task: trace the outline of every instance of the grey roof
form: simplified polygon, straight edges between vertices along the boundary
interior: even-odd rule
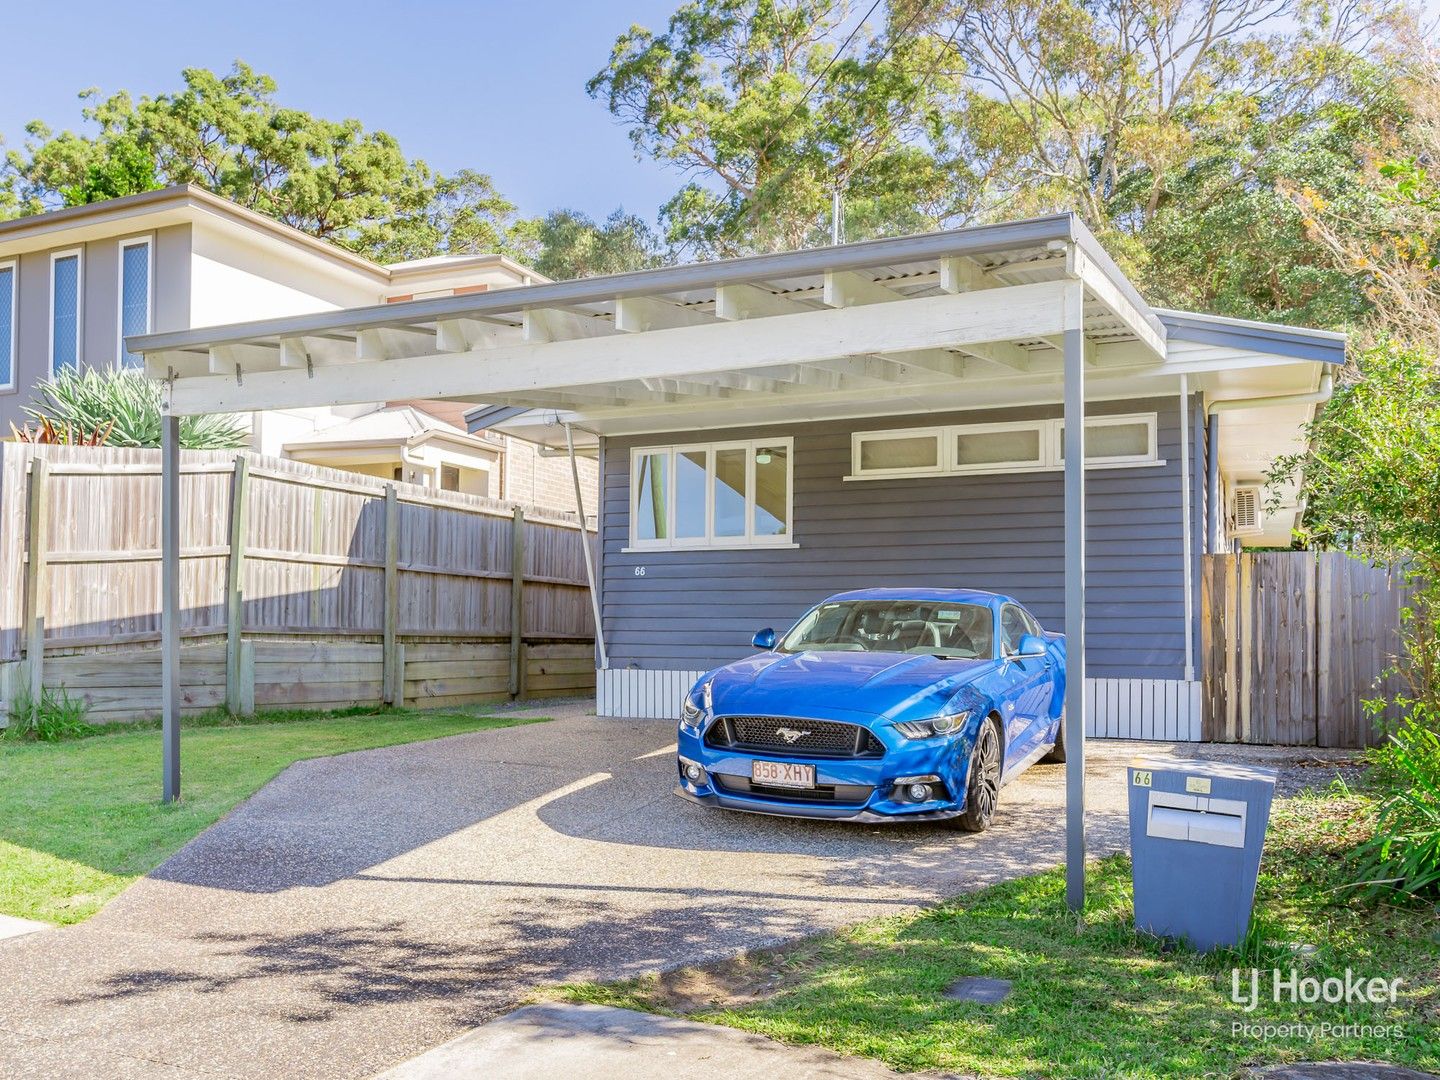
[[[1167,340],[1185,341],[1236,348],[1331,364],[1344,364],[1346,337],[1343,333],[1164,309],[1153,309],[1166,328]]]

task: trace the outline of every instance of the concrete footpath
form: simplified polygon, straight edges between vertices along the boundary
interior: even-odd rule
[[[672,1080],[676,1077],[701,1073],[709,1080],[749,1080],[769,1076],[802,1077],[812,1080],[897,1080],[901,1075],[872,1060],[838,1055],[820,1048],[788,1046],[745,1031],[597,1005],[546,1004],[524,1007],[384,1073],[379,1080],[489,1080],[502,1076],[510,1080],[553,1080],[557,1077],[623,1077],[627,1080]]]

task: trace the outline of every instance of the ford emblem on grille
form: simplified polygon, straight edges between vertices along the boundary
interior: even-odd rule
[[[776,735],[784,739],[787,744],[793,744],[805,736],[811,734],[811,731],[793,729],[788,727],[780,727],[775,730]]]

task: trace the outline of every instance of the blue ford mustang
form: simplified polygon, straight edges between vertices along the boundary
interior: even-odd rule
[[[754,635],[760,654],[706,673],[685,696],[678,734],[678,796],[704,804],[758,813],[862,821],[936,821],[971,832],[990,825],[1001,786],[1037,759],[1064,760],[1063,723],[1065,648],[1063,635],[1046,633],[1026,608],[1008,597],[969,589],[869,589],[834,595],[807,612],[782,638],[769,628]]]

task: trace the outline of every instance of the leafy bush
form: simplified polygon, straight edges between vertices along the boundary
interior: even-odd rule
[[[84,737],[95,732],[96,728],[87,721],[89,706],[83,699],[72,698],[62,686],[59,690],[43,689],[40,701],[36,703],[27,688],[19,692],[12,700],[9,711],[9,724],[4,733],[6,738],[49,742],[63,739]]]
[[[93,431],[112,426],[105,444],[116,447],[159,447],[161,440],[162,417],[160,385],[137,370],[65,370],[51,379],[37,383],[34,403],[23,410],[37,421],[80,431]],[[189,449],[231,449],[246,446],[249,431],[238,417],[228,415],[183,416],[180,425],[180,446]]]
[[[1364,884],[1373,892],[1394,891],[1417,895],[1440,893],[1440,733],[1440,717],[1430,716],[1424,708],[1416,708],[1382,746],[1370,752],[1377,778],[1386,790],[1377,814],[1375,835],[1357,850]]]

